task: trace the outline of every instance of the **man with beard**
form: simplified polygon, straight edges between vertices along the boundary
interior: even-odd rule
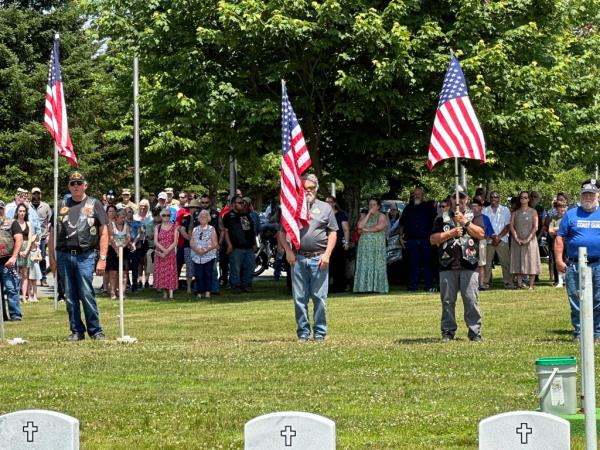
[[[458,291],[460,291],[464,307],[464,319],[468,329],[468,339],[475,342],[481,341],[481,314],[479,309],[478,298],[479,277],[477,273],[479,241],[484,238],[484,226],[482,216],[474,216],[473,211],[468,208],[468,197],[464,186],[457,186],[450,196],[451,210],[435,218],[430,239],[431,244],[438,246],[440,273],[440,293],[442,305],[441,330],[443,343],[454,340],[457,327],[455,309]],[[456,209],[456,196],[457,190],[459,197],[458,209]]]
[[[598,199],[600,187],[596,180],[592,179],[584,182],[581,187],[579,207],[568,210],[562,218],[554,244],[554,253],[558,272],[566,272],[566,279],[567,293],[571,311],[571,321],[573,328],[573,340],[579,343],[581,330],[580,315],[580,307],[578,294],[579,288],[579,274],[578,247],[587,247],[587,261],[592,270],[594,323],[594,339],[595,343],[600,343],[600,210],[598,206]],[[563,259],[563,251],[566,240],[566,246],[567,262]]]
[[[399,232],[401,248],[407,250],[410,270],[408,288],[409,291],[417,291],[421,269],[422,269],[426,291],[434,292],[432,267],[431,248],[429,240],[430,233],[436,214],[436,210],[432,204],[424,201],[424,189],[420,187],[416,187],[411,196],[411,200],[404,210],[400,219]]]
[[[309,340],[311,332],[308,310],[309,297],[312,297],[314,308],[314,340],[318,342],[324,341],[326,334],[326,314],[329,279],[328,275],[330,258],[336,244],[338,227],[334,212],[330,205],[316,198],[318,187],[318,178],[314,175],[310,174],[303,176],[304,189],[310,215],[309,225],[300,230],[300,248],[296,251],[291,248],[284,232],[280,231],[280,237],[279,241],[285,250],[287,260],[291,266],[292,278],[292,293],[295,305],[295,316],[297,324],[297,334],[299,342],[305,342]]]

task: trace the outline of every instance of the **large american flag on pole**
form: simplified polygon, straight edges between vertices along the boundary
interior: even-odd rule
[[[59,57],[59,47],[60,43],[58,33],[55,38],[49,66],[49,72],[45,103],[44,125],[48,130],[52,136],[59,153],[66,158],[72,167],[77,167],[77,158],[73,149],[68,126],[67,113],[63,90],[60,64]]]
[[[292,245],[298,250],[300,243],[300,229],[306,225],[310,217],[304,194],[304,190],[301,175],[311,164],[311,159],[301,129],[289,100],[284,82],[282,80],[282,150],[281,173],[281,219],[282,225],[288,236]]]
[[[466,81],[458,60],[452,55],[444,81],[433,127],[427,164],[430,170],[440,161],[449,158],[464,158],[478,160],[485,164],[485,143],[483,133],[469,99]]]

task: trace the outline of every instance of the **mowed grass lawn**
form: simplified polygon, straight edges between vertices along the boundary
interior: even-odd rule
[[[30,342],[20,346],[0,345],[0,413],[33,408],[56,410],[79,418],[82,449],[242,449],[244,422],[264,413],[291,410],[313,412],[336,421],[338,449],[476,449],[479,420],[509,410],[532,410],[537,409],[534,359],[541,356],[579,355],[578,347],[571,343],[568,307],[565,290],[542,285],[533,291],[492,290],[481,293],[484,342],[474,344],[467,340],[460,300],[456,315],[461,318],[456,342],[442,344],[439,338],[440,294],[408,293],[397,288],[388,295],[330,295],[328,340],[323,344],[296,342],[293,304],[283,281],[256,281],[256,293],[236,296],[227,293],[210,301],[199,301],[179,292],[172,303],[158,298],[152,289],[126,299],[126,332],[140,340],[134,345],[118,344],[118,303],[100,296],[101,319],[109,340],[102,342],[65,343],[69,328],[64,305],[55,313],[48,298],[35,305],[24,305],[24,322],[6,324],[7,337],[22,336]],[[583,439],[573,439],[573,448],[583,448]]]

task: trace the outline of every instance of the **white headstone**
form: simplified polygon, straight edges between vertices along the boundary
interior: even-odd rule
[[[303,412],[278,412],[256,417],[245,424],[245,450],[335,450],[336,446],[335,429],[335,422],[322,416]]]
[[[486,418],[479,423],[479,450],[570,450],[570,423],[562,418],[546,413],[527,411],[513,411]]]
[[[0,416],[0,447],[4,450],[79,450],[79,421],[72,417],[58,412],[42,410],[23,410]]]

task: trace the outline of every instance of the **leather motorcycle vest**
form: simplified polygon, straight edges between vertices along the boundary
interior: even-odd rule
[[[91,197],[86,197],[84,205],[81,207],[79,216],[75,223],[71,223],[69,219],[69,207],[63,199],[59,204],[59,214],[57,218],[57,244],[56,246],[58,250],[67,251],[74,248],[84,251],[97,248],[99,241],[99,234],[100,224],[94,210],[95,199]],[[77,236],[78,245],[74,247],[71,238]],[[68,245],[71,240],[71,246]]]

